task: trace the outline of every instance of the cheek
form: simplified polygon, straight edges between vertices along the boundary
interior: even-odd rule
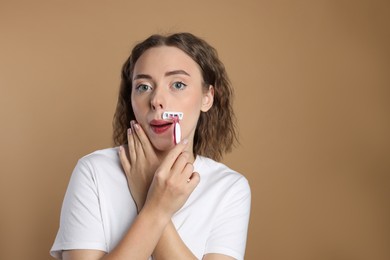
[[[197,122],[199,118],[201,110],[201,105],[198,99],[191,99],[186,102],[185,105],[185,109],[183,109],[185,120],[185,122],[182,122],[186,125],[185,127],[187,131],[191,131],[192,129],[196,128]]]
[[[198,90],[197,92],[193,92],[186,97],[186,98],[181,100],[182,104],[184,104],[185,108],[191,110],[200,110],[202,102],[202,97],[201,93],[198,93]]]
[[[147,107],[147,105],[142,99],[138,97],[133,97],[132,95],[131,100],[131,102],[134,114],[138,120],[139,115],[140,115],[144,114]]]

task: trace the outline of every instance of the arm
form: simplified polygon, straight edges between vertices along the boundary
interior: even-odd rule
[[[188,248],[184,243],[171,220],[166,227],[154,251],[153,255],[156,260],[165,259],[197,259]]]
[[[94,260],[101,259],[105,254],[105,252],[97,250],[67,250],[62,252],[62,259],[65,260],[76,260],[80,259],[87,260]]]
[[[163,259],[197,259],[188,248],[184,243],[180,237],[172,222],[170,222],[166,227],[163,234],[160,239],[156,247],[153,255],[154,259],[158,260]],[[219,254],[206,254],[203,258],[203,260],[234,260],[234,258],[225,255]]]
[[[106,255],[102,259],[108,260],[111,259],[147,259],[151,255],[165,228],[170,219],[169,214],[160,214],[161,211],[155,209],[146,204],[125,236],[116,248],[111,253]]]

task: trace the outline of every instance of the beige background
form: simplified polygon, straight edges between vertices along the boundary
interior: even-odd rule
[[[253,199],[246,259],[343,259],[347,260],[390,259],[389,187],[390,179],[390,21],[388,1],[226,1],[219,0],[191,1],[85,1],[10,1],[0,0],[0,206],[0,259],[50,259],[48,253],[57,231],[61,204],[71,172],[78,158],[95,150],[111,146],[111,123],[117,97],[120,69],[134,43],[153,33],[190,31],[204,38],[217,48],[226,66],[236,91],[236,106],[241,145],[224,159],[228,165],[244,174],[250,181]]]

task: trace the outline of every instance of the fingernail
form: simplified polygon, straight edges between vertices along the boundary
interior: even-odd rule
[[[127,130],[127,134],[130,135],[132,134],[132,132],[131,128],[128,128]]]
[[[136,123],[135,122],[134,127],[137,131],[139,129],[139,125]]]
[[[184,139],[182,142],[183,144],[187,144],[188,143],[188,139]]]

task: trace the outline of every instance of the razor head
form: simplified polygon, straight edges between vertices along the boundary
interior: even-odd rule
[[[162,116],[163,119],[177,118],[180,120],[182,120],[183,116],[183,113],[181,112],[164,112]]]

